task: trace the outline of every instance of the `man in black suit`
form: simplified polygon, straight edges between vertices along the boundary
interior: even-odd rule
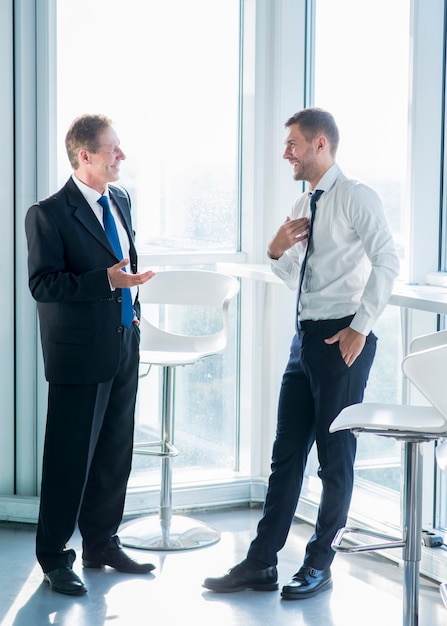
[[[82,537],[83,567],[100,568],[107,565],[121,572],[146,573],[155,568],[151,563],[142,564],[131,559],[122,549],[116,532],[121,521],[132,456],[135,406],[138,378],[139,342],[139,321],[138,286],[153,277],[153,272],[138,273],[129,198],[125,190],[108,184],[118,180],[121,160],[126,159],[110,119],[102,115],[83,115],[73,122],[66,136],[66,148],[74,173],[64,187],[55,194],[30,206],[25,221],[28,250],[29,288],[37,302],[46,377],[49,383],[47,422],[44,450],[40,507],[36,541],[36,553],[46,580],[54,591],[71,595],[83,594],[87,588],[71,568],[77,554],[66,545],[78,524]]]

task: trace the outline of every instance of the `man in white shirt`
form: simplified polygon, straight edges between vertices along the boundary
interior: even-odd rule
[[[270,591],[277,589],[277,553],[285,544],[300,494],[308,453],[316,441],[322,492],[315,530],[307,545],[303,564],[283,588],[281,594],[284,599],[301,599],[311,597],[331,587],[332,581],[330,566],[335,555],[331,543],[338,529],[345,525],[352,494],[356,439],[348,430],[330,434],[329,425],[344,407],[362,401],[376,347],[376,337],[371,330],[387,303],[400,266],[380,198],[372,189],[357,181],[346,178],[335,161],[339,138],[338,128],[331,114],[319,108],[308,108],[297,113],[286,122],[285,158],[292,166],[295,180],[309,182],[309,191],[303,194],[294,205],[291,216],[281,225],[268,247],[273,272],[292,288],[298,287],[296,333],[292,341],[289,361],[283,377],[279,399],[277,428],[272,457],[272,470],[262,518],[245,559],[222,577],[205,579],[204,587],[221,593],[249,589]],[[314,220],[309,219],[315,199]]]

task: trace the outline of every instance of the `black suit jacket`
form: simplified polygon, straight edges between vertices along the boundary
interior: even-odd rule
[[[25,225],[28,247],[29,288],[38,305],[38,309],[46,378],[50,382],[60,384],[88,384],[104,382],[112,378],[118,369],[121,343],[121,289],[111,291],[106,268],[119,262],[102,227],[85,199],[71,177],[63,188],[54,195],[31,206],[26,215]],[[130,260],[133,273],[137,272],[137,258],[131,221],[130,202],[127,194],[117,187],[109,186],[110,194],[120,210],[130,241]]]

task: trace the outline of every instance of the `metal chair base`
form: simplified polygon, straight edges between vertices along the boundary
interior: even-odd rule
[[[159,551],[169,551],[194,549],[208,546],[220,541],[220,532],[196,519],[183,516],[173,515],[169,525],[163,523],[159,516],[153,515],[128,522],[122,525],[119,532],[121,543],[125,546],[140,549]]]
[[[159,457],[161,461],[160,504],[158,517],[156,514],[139,518],[123,524],[119,532],[121,543],[127,547],[150,550],[170,551],[183,550],[205,547],[220,541],[220,532],[213,528],[193,518],[173,515],[172,498],[172,460],[179,452],[172,442],[174,429],[173,402],[175,366],[163,366],[163,401],[161,426],[162,430],[160,441],[141,442],[134,445],[134,453]]]

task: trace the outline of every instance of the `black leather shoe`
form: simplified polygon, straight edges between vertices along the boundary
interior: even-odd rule
[[[82,581],[70,567],[61,567],[44,574],[44,580],[49,583],[51,590],[68,595],[79,595],[87,592],[87,589]]]
[[[281,595],[284,599],[301,599],[308,598],[328,589],[332,586],[332,581],[330,568],[322,570],[317,570],[308,566],[302,566],[300,569],[283,588]]]
[[[100,569],[105,566],[109,566],[120,572],[136,574],[145,574],[155,569],[155,565],[151,563],[139,563],[128,556],[122,548],[118,537],[114,536],[110,541],[108,545],[99,554],[93,555],[84,554],[82,561],[84,568],[91,568]]]
[[[206,578],[202,586],[216,592],[226,593],[240,591],[250,589],[257,591],[273,591],[278,589],[277,578],[277,569],[274,565],[263,569],[254,569],[248,565],[246,559],[229,570],[227,574],[221,577],[213,578]]]

